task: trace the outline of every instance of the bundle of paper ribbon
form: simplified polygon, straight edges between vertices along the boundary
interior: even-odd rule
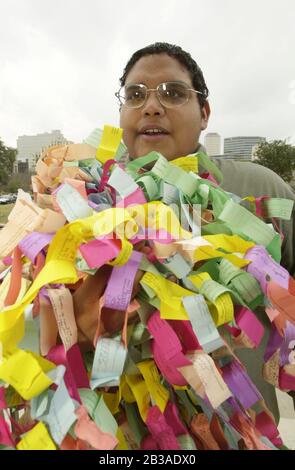
[[[20,190],[17,201],[0,236],[1,277],[0,296],[0,339],[2,356],[0,366],[0,443],[3,448],[36,449],[277,449],[283,445],[273,418],[256,386],[235,353],[235,348],[259,349],[266,329],[257,316],[258,308],[264,308],[270,334],[265,349],[261,373],[266,381],[285,391],[295,390],[295,283],[280,264],[282,234],[274,230],[270,220],[291,218],[293,201],[266,197],[241,199],[220,189],[220,172],[203,152],[169,161],[155,151],[131,162],[126,158],[121,129],[105,126],[104,131],[96,130],[81,144],[51,147],[38,161],[32,181],[34,198]],[[95,333],[91,348],[79,347],[79,335],[87,338],[87,332],[76,321],[81,305],[74,305],[73,296],[105,265],[111,271],[94,315]],[[101,321],[104,310],[108,312],[110,329]],[[139,285],[134,289],[138,273],[142,273]],[[119,328],[111,314],[116,311]]]

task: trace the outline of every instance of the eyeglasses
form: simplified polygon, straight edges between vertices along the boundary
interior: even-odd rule
[[[121,88],[115,95],[119,100],[120,104],[125,106],[128,108],[136,109],[142,107],[146,103],[149,93],[153,91],[156,92],[158,100],[163,107],[170,108],[181,106],[187,103],[190,97],[190,91],[201,95],[204,93],[193,89],[184,83],[180,82],[162,82],[154,89],[149,89],[143,84],[128,84]]]

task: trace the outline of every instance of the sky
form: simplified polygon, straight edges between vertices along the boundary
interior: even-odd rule
[[[218,132],[223,138],[241,135],[263,136],[270,140],[285,139],[295,144],[295,0],[156,0],[145,2],[138,0],[106,0],[0,0],[0,137],[7,145],[15,147],[18,135],[30,135],[60,129],[66,138],[79,143],[95,128],[108,124],[119,126],[118,106],[114,93],[119,89],[119,78],[127,61],[135,50],[157,41],[165,41],[179,45],[190,53],[202,69],[210,92],[211,117],[207,132]]]

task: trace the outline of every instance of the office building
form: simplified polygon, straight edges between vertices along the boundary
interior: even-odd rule
[[[207,151],[207,154],[210,156],[220,155],[221,151],[221,136],[217,133],[207,133],[205,136],[204,140],[204,144]]]
[[[252,156],[252,150],[254,146],[256,146],[262,142],[264,142],[267,140],[263,137],[255,136],[240,136],[236,137],[224,138],[224,154],[234,159],[235,158],[241,160],[251,160]]]

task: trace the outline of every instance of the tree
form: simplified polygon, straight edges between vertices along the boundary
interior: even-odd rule
[[[13,171],[13,166],[16,156],[17,150],[6,146],[5,145],[0,138],[0,185],[4,185],[7,184],[8,178],[12,175]]]
[[[262,165],[269,168],[279,175],[283,179],[287,182],[291,181],[293,177],[293,172],[295,169],[295,147],[289,144],[282,140],[275,140],[272,142],[263,142],[259,144],[255,153],[256,155],[255,163]]]
[[[8,180],[6,185],[5,186],[5,191],[9,193],[16,193],[19,188],[23,189],[24,191],[29,192],[31,191],[31,179],[32,173],[19,173],[17,174],[13,174]]]

